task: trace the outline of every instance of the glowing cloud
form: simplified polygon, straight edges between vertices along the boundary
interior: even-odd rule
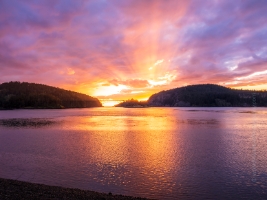
[[[155,0],[151,1],[137,0],[120,1],[116,0],[105,1],[93,0],[61,0],[57,1],[43,0],[36,1],[2,0],[0,4],[0,82],[13,81],[21,81],[36,82],[51,85],[81,92],[104,99],[122,100],[131,98],[146,99],[150,95],[156,92],[188,84],[207,83],[215,83],[237,88],[253,88],[264,89],[267,84],[267,1],[253,0],[236,1],[228,0],[207,1],[193,0],[185,1],[167,0]]]

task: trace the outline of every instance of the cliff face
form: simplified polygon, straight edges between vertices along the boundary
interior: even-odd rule
[[[218,85],[208,84],[203,85],[193,85],[174,89],[160,92],[153,95],[149,98],[148,103],[149,106],[160,106],[160,107],[164,106],[169,107],[188,107],[192,106],[203,107],[230,107],[234,106],[239,107],[247,106],[267,106],[267,92],[242,90],[235,90],[224,87]],[[257,104],[253,105],[253,100]]]
[[[24,83],[16,82],[11,82],[7,83],[0,84],[0,108],[6,109],[23,108],[78,108],[97,107],[101,107],[102,105],[98,99],[87,95],[50,86],[39,84],[23,82]]]

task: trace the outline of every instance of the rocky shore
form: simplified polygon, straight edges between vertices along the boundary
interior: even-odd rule
[[[0,178],[0,200],[15,200],[20,199],[31,200],[35,199],[46,200],[52,199],[54,200],[58,199],[69,200],[83,200],[87,199],[98,200],[98,199],[105,200],[115,199],[122,200],[141,200],[145,198],[134,197],[119,195],[114,195],[110,193],[109,194],[101,193],[96,192],[77,189],[66,188],[55,186],[50,186],[41,184],[37,184],[25,182],[14,180],[4,179]]]

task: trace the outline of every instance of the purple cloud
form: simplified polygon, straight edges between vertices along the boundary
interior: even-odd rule
[[[1,73],[0,82],[11,81],[25,81],[38,82],[83,92],[93,95],[103,90],[102,95],[109,88],[115,87],[114,80],[116,80],[118,85],[122,85],[124,89],[114,89],[113,97],[125,97],[125,91],[131,91],[131,95],[136,94],[136,97],[148,95],[161,90],[177,87],[187,84],[208,83],[224,84],[231,87],[246,87],[251,84],[260,89],[267,85],[267,23],[267,2],[263,0],[228,0],[208,1],[194,0],[186,1],[164,0],[147,1],[139,0],[120,1],[116,0],[106,1],[92,0],[88,1],[78,0],[63,0],[59,1],[47,0],[32,1],[2,0],[0,4],[0,67]]]

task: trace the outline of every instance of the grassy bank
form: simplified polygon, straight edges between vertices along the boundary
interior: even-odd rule
[[[89,191],[77,189],[66,188],[54,186],[49,186],[41,184],[37,184],[19,181],[0,178],[0,199],[3,200],[27,199],[28,200],[39,199],[43,200],[54,199],[74,200],[97,199],[108,199],[131,200],[136,199],[140,200],[144,198],[131,197],[119,195],[115,195],[95,192],[93,191]]]

